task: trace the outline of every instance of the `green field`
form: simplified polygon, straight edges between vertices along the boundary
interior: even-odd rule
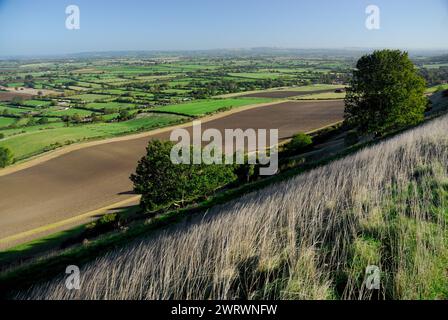
[[[101,88],[101,85],[95,83],[85,82],[77,82],[77,86],[88,88]]]
[[[4,112],[5,109],[9,114],[19,115],[27,113],[33,111],[33,109],[31,108],[26,108],[20,107],[22,108],[14,107],[0,106],[0,113]]]
[[[434,64],[427,64],[423,65],[424,68],[431,69],[437,69],[443,67],[448,67],[448,63],[436,63]]]
[[[135,105],[134,104],[115,102],[109,102],[105,103],[89,103],[84,107],[91,109],[97,110],[99,111],[105,109],[103,110],[112,109],[127,109],[135,107]]]
[[[41,114],[44,116],[54,116],[58,117],[67,116],[80,115],[78,116],[85,117],[90,116],[93,112],[88,110],[73,108],[66,109],[54,108],[48,108]]]
[[[71,99],[80,100],[88,102],[92,102],[98,100],[106,100],[112,98],[112,96],[108,95],[90,94],[81,94],[79,95],[75,95],[68,97]]]
[[[431,87],[426,90],[426,93],[434,93],[440,90],[447,90],[448,88],[448,84],[443,84],[445,85],[438,85]]]
[[[8,126],[16,122],[17,120],[18,119],[6,117],[1,117],[0,115],[0,128],[3,128]]]
[[[89,58],[78,60],[40,60],[0,61],[0,86],[25,86],[41,90],[42,97],[30,98],[19,103],[8,101],[0,103],[0,114],[6,109],[6,115],[12,115],[18,118],[0,117],[0,132],[6,136],[2,143],[11,143],[17,157],[22,158],[35,154],[55,143],[105,137],[133,132],[134,128],[128,128],[126,124],[145,124],[137,130],[153,129],[166,123],[165,118],[138,118],[150,111],[165,117],[198,117],[244,106],[271,102],[276,99],[237,97],[241,94],[282,89],[302,91],[335,88],[329,83],[346,78],[352,67],[344,58],[307,58],[268,56],[239,57],[185,56],[181,55],[174,57],[154,57],[150,58],[132,57]],[[126,122],[117,122],[123,109],[129,110],[128,116],[137,118]],[[44,116],[49,123],[42,125],[37,122]],[[321,85],[305,85],[311,83],[326,83]],[[92,119],[92,112],[100,116]]]
[[[316,84],[312,85],[309,85],[291,88],[285,89],[287,91],[295,91],[302,92],[320,90],[329,90],[345,87],[344,85],[324,84]]]
[[[233,77],[237,77],[253,79],[276,79],[280,77],[290,76],[287,74],[278,73],[260,72],[254,73],[256,72],[253,73],[229,73],[229,75]]]
[[[15,135],[0,141],[0,146],[4,146],[10,148],[17,159],[22,159],[44,151],[46,147],[51,149],[56,144],[64,145],[89,139],[113,137],[114,136],[156,128],[179,122],[184,119],[180,116],[163,114],[152,114],[149,116],[124,122],[108,123],[102,123],[68,127],[60,127],[52,129],[32,131],[21,134]]]
[[[23,102],[22,101],[22,105],[32,107],[46,107],[50,105],[51,105],[51,101],[35,100],[27,100]]]
[[[97,90],[92,93],[97,94],[103,94],[116,95],[120,95],[124,94],[128,92],[127,90],[119,89],[105,89],[103,90]]]
[[[290,87],[280,88],[265,90],[256,90],[247,92],[239,93],[234,93],[222,95],[218,96],[221,98],[229,98],[233,97],[234,98],[248,94],[259,93],[270,92],[274,92],[289,91],[287,92],[296,91],[301,93],[304,92],[310,92],[322,90],[334,90],[340,88],[345,87],[345,85],[323,84],[313,84],[315,85],[310,85]]]
[[[97,68],[97,70],[104,71],[110,74],[125,74],[132,75],[149,73],[153,70],[152,69],[148,67],[135,67],[121,66],[115,67],[105,67]]]
[[[197,101],[186,103],[161,107],[156,108],[155,110],[169,112],[178,113],[187,115],[192,116],[198,116],[207,114],[212,113],[224,108],[235,108],[244,106],[248,105],[266,103],[273,101],[273,99],[261,98],[231,98],[227,99],[212,99]]]
[[[0,131],[2,133],[7,137],[12,137],[18,135],[30,134],[31,133],[46,130],[52,130],[52,129],[64,127],[66,125],[61,121],[57,121],[59,122],[52,122],[47,124],[30,126],[11,128],[4,129]],[[16,123],[16,125],[18,124],[20,123]]]
[[[22,82],[12,82],[14,83],[9,83],[5,86],[9,87],[13,87],[11,88],[16,87],[20,87],[24,86],[24,83]]]

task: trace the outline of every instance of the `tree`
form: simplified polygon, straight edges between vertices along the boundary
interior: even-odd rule
[[[63,122],[64,122],[66,127],[69,127],[70,125],[70,116],[66,115],[63,115],[61,118]]]
[[[30,117],[26,124],[26,126],[33,126],[37,124],[35,123],[37,123],[35,118],[34,117]]]
[[[170,142],[163,142],[156,140],[149,142],[145,155],[139,162],[135,174],[132,174],[130,178],[133,183],[135,192],[142,195],[141,204],[142,208],[147,211],[153,210],[160,205],[182,197],[182,181],[181,177],[186,165],[181,164],[177,165],[173,164],[170,159],[170,153],[174,144]]]
[[[91,113],[90,118],[91,118],[91,122],[94,122],[95,123],[103,121],[103,117],[102,116],[95,113]]]
[[[12,154],[11,150],[5,147],[0,146],[0,168],[3,168],[13,163],[14,161],[13,152]]]
[[[41,118],[36,122],[41,125],[48,124],[49,122],[48,118],[44,117]]]
[[[406,52],[402,52],[398,50],[381,50],[362,57],[357,63],[350,86],[347,90],[345,102],[345,119],[347,123],[356,126],[360,133],[372,133],[379,135],[411,125],[415,125],[423,120],[427,102],[424,94],[426,86],[425,81],[417,72],[417,70]]]
[[[78,124],[82,122],[83,120],[83,118],[78,114],[77,113],[73,114],[70,118],[70,121],[73,123]]]
[[[121,121],[126,121],[132,118],[132,114],[127,110],[126,109],[122,109],[119,111],[118,120]]]
[[[174,164],[171,160],[171,153],[174,143],[168,141],[164,142],[157,140],[151,140],[148,145],[145,156],[139,162],[135,174],[132,174],[130,178],[134,185],[134,192],[142,195],[141,202],[141,207],[147,212],[151,212],[165,206],[173,204],[183,206],[186,201],[193,200],[210,195],[217,189],[235,180],[234,167],[229,165],[183,164]]]

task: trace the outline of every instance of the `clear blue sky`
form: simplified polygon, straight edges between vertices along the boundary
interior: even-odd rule
[[[33,0],[0,0],[0,55],[22,54],[26,55],[118,50],[174,50],[228,48],[273,47],[303,48],[390,47],[406,49],[418,49],[448,48],[448,0],[238,0]],[[79,5],[81,13],[81,30],[72,31],[65,29],[65,7],[71,4]],[[368,31],[364,25],[366,17],[365,8],[370,4],[376,4],[381,10],[381,30]]]

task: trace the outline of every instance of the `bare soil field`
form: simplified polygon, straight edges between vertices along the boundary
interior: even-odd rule
[[[17,97],[25,99],[30,99],[35,95],[23,93],[19,91],[18,92],[4,91],[0,91],[0,101],[11,101],[15,98]]]
[[[169,139],[170,131],[129,140],[111,142],[79,149],[13,173],[0,177],[0,239],[66,219],[131,198],[132,185],[128,177],[135,169],[137,162],[145,152],[145,147],[150,139]],[[279,139],[285,139],[300,131],[307,132],[342,120],[344,108],[343,101],[299,102],[292,101],[252,109],[231,114],[231,115],[203,123],[203,129],[214,128],[219,130],[240,128],[267,129],[279,129]]]
[[[10,101],[15,97],[19,97],[24,99],[28,99],[38,95],[40,93],[44,96],[55,95],[53,94],[58,94],[58,92],[53,90],[43,89],[36,89],[32,88],[18,87],[18,89],[0,86],[0,89],[4,90],[8,90],[6,91],[0,91],[0,101]]]
[[[241,95],[240,97],[244,97],[265,98],[281,98],[279,99],[307,95],[319,93],[328,93],[333,92],[336,90],[334,89],[330,89],[328,90],[324,90],[306,91],[300,92],[302,91],[269,91],[265,92],[253,93],[245,95]]]
[[[344,105],[343,101],[300,102],[298,101],[291,101],[265,107],[257,108],[244,112],[238,112],[230,115],[224,118],[214,120],[203,124],[203,128],[215,128],[219,130],[240,128],[244,130],[249,128],[258,129],[279,129],[279,139],[286,139],[298,132],[307,132],[338,121],[343,119]]]

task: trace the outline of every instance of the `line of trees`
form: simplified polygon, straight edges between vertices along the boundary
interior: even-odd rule
[[[448,67],[441,67],[437,68],[430,69],[426,68],[422,68],[419,73],[424,77],[428,84],[428,85],[433,86],[446,83],[448,79]]]

